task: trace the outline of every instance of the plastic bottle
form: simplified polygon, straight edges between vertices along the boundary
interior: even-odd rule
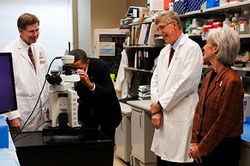
[[[243,11],[243,13],[247,20],[248,24],[248,33],[250,33],[250,11],[246,9]]]
[[[246,13],[250,11],[245,10],[244,12],[243,10],[243,14],[240,18],[239,25],[239,33],[242,34],[248,34],[249,32],[248,24],[248,20],[246,16],[245,18],[245,14],[248,14]]]
[[[185,33],[188,34],[190,33],[190,28],[191,24],[190,20],[187,20],[186,24],[185,25]]]
[[[239,32],[239,22],[237,18],[235,17],[232,18],[232,24],[231,22],[230,28],[231,28],[237,32],[238,34]]]
[[[223,20],[223,27],[230,27],[231,23],[229,20],[229,18],[226,18],[224,22]]]

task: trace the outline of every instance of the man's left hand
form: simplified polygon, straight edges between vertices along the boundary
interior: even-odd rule
[[[150,106],[150,110],[152,114],[155,114],[161,111],[161,106],[157,103],[159,102],[153,102]]]
[[[160,129],[161,125],[162,127],[163,121],[163,114],[160,110],[160,112],[153,115],[151,119],[152,119],[152,123],[156,129]]]

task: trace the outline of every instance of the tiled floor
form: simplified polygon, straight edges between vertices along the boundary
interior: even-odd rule
[[[116,156],[115,155],[114,162],[113,166],[129,166],[129,163],[127,164],[121,160]]]

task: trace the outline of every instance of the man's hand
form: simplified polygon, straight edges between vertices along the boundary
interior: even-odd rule
[[[79,69],[75,71],[77,72],[75,73],[79,74],[80,78],[82,83],[86,85],[88,88],[92,89],[94,86],[93,82],[92,84],[89,78],[87,73],[83,70],[81,69]]]
[[[10,120],[10,124],[11,130],[15,132],[19,132],[21,130],[22,126],[19,118],[15,118],[17,119]]]
[[[163,121],[163,114],[161,111],[153,115],[151,119],[152,119],[152,123],[156,129],[160,129],[161,125],[162,127]]]
[[[150,106],[150,110],[153,115],[161,111],[161,106],[157,103],[159,102],[153,102]]]
[[[202,157],[199,151],[198,147],[198,143],[192,143],[189,151],[189,157],[191,157],[195,160],[197,164],[202,163],[202,158],[200,157]]]

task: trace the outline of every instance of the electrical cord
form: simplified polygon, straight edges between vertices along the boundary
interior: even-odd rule
[[[20,131],[18,132],[17,133],[14,137],[13,139],[15,140],[15,139],[22,131],[27,124],[27,123],[31,117],[35,110],[39,102],[40,98],[45,86],[46,82],[46,78],[45,78],[42,88],[40,92],[36,103],[33,109],[28,118],[27,118]],[[48,74],[52,64],[56,59],[61,59],[61,57],[55,57],[51,62],[47,71],[46,75],[45,76]]]
[[[31,134],[35,132],[44,124],[50,121],[46,121],[44,122],[38,126],[35,130],[24,136],[16,139],[13,141],[16,142],[26,137],[31,136]]]

